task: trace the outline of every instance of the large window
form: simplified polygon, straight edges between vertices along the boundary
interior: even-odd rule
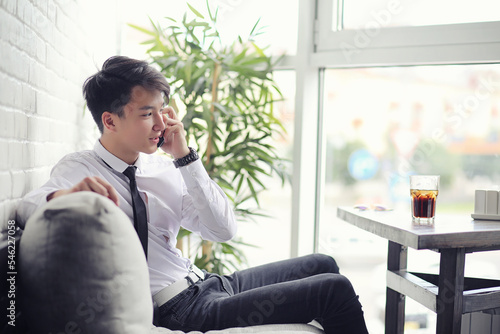
[[[336,207],[343,205],[350,206],[358,204],[373,208],[377,206],[408,211],[410,217],[408,176],[414,173],[442,175],[436,214],[461,213],[469,216],[473,211],[474,189],[496,186],[500,177],[500,65],[450,65],[435,66],[346,69],[326,70],[324,78],[324,132],[326,139],[325,181],[323,187],[323,208],[319,229],[319,251],[332,254],[360,290],[371,326],[381,325],[385,304],[384,293],[385,279],[384,272],[387,248],[385,241],[346,224],[336,218]],[[473,254],[476,260],[467,262],[467,275],[476,276],[500,277],[499,251],[488,254]],[[408,301],[408,320],[414,326],[429,328],[430,334],[434,329],[433,322],[435,318],[424,309]],[[429,253],[409,258],[409,265],[428,272],[436,272],[438,261],[437,254]]]
[[[307,58],[310,66],[297,76],[306,78],[316,71],[320,80],[307,82],[308,88],[317,83],[317,93],[320,98],[317,126],[317,152],[319,167],[316,171],[316,250],[333,255],[339,262],[342,273],[350,278],[360,296],[370,332],[381,334],[384,330],[386,241],[336,219],[336,207],[343,205],[351,206],[357,204],[409,211],[408,175],[412,173],[441,174],[441,189],[438,199],[437,213],[453,212],[468,215],[472,214],[474,189],[500,185],[500,37],[500,5],[495,1],[405,1],[317,0],[313,51]],[[407,298],[406,306],[407,326],[405,333],[435,333],[435,314]],[[499,252],[467,254],[466,275],[500,278]],[[419,251],[417,256],[410,248],[408,269],[419,271],[438,272],[439,253]],[[297,114],[308,112],[299,108]],[[313,170],[301,171],[306,175]]]
[[[500,149],[500,65],[457,65],[395,68],[375,68],[340,70],[328,70],[325,77],[325,116],[327,147],[326,182],[331,185],[348,186],[349,193],[343,192],[339,200],[345,203],[366,202],[373,204],[382,203],[392,207],[408,202],[407,178],[410,173],[441,174],[440,210],[450,206],[455,210],[470,212],[475,188],[494,185],[500,177],[500,164],[496,163]],[[365,188],[369,185],[379,191],[375,192]]]

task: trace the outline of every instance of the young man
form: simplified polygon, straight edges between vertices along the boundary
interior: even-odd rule
[[[92,191],[109,198],[129,216],[137,231],[148,260],[151,290],[160,314],[160,325],[172,329],[204,331],[214,329],[270,323],[307,323],[316,318],[328,333],[367,333],[360,303],[349,281],[338,273],[338,267],[331,257],[317,254],[240,271],[228,276],[221,276],[200,271],[175,247],[178,231],[181,226],[198,234],[206,240],[229,241],[236,234],[236,221],[230,204],[224,193],[208,176],[194,149],[188,147],[183,126],[172,108],[166,106],[169,100],[170,89],[164,77],[145,62],[119,56],[107,60],[99,72],[87,79],[82,90],[89,109],[101,132],[101,136],[92,150],[68,154],[53,169],[49,181],[43,186],[27,195],[19,205],[20,219],[25,222],[35,209],[54,198],[78,191]],[[151,155],[157,151],[157,146],[174,157],[173,161],[161,155]]]

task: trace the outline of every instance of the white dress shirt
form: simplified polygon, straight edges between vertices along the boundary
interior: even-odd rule
[[[174,166],[172,160],[164,156],[156,154],[149,155],[141,153],[135,164],[137,168],[136,176],[138,189],[146,205],[148,214],[148,262],[152,294],[186,276],[191,263],[189,259],[183,257],[181,251],[176,248],[177,234],[181,226],[199,235],[204,239],[221,242],[230,240],[235,234],[237,227],[232,208],[226,196],[216,183],[210,179],[200,160],[178,169]],[[97,141],[93,150],[72,153],[62,158],[52,170],[50,180],[39,189],[32,191],[21,202],[18,208],[18,216],[22,225],[37,208],[46,203],[47,195],[57,190],[70,188],[88,176],[98,176],[110,183],[117,191],[119,198],[119,206],[128,215],[133,225],[133,210],[128,178],[122,173],[129,165],[109,152]]]

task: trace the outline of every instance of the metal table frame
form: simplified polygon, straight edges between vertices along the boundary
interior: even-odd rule
[[[466,254],[471,252],[500,250],[500,221],[478,221],[466,216],[436,216],[435,226],[413,226],[408,213],[394,212],[360,211],[354,208],[338,207],[337,217],[351,224],[388,240],[387,277],[387,287],[385,321],[385,334],[400,334],[404,332],[405,296],[408,296],[436,313],[437,317],[436,333],[445,334],[460,334],[461,328],[462,314],[500,307],[500,280],[492,279],[466,278],[464,274]],[[438,275],[411,272],[407,270],[408,246],[417,249],[430,249],[440,253],[440,267]]]

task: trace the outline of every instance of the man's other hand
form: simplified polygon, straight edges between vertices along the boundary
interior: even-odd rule
[[[77,184],[71,188],[67,189],[63,189],[56,191],[52,193],[47,196],[47,202],[54,198],[62,196],[68,194],[83,191],[91,191],[106,197],[113,201],[117,205],[119,205],[118,195],[115,189],[106,181],[96,176],[87,177]]]

